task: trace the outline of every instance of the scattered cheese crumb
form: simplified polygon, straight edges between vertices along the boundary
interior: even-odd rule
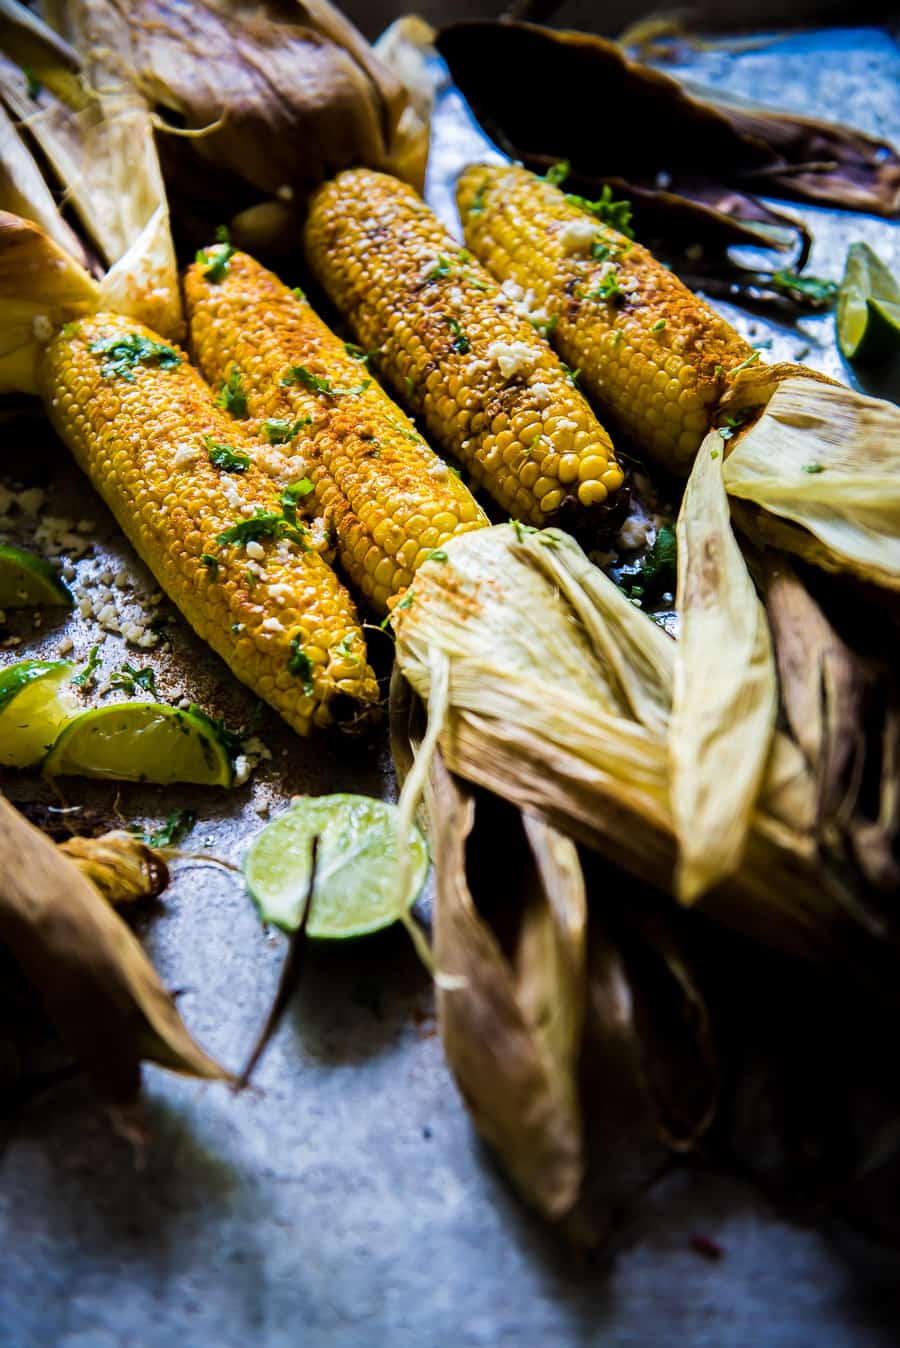
[[[283,633],[285,629],[281,622],[276,617],[268,617],[261,623],[261,630],[268,633]]]
[[[236,757],[234,764],[234,771],[233,786],[239,787],[245,784],[249,779],[252,769],[251,763],[246,755],[241,754]]]
[[[504,378],[510,378],[517,374],[528,375],[539,362],[540,356],[539,350],[523,342],[504,342],[496,341],[491,343],[486,352],[488,358],[496,362]]]
[[[58,648],[59,655],[62,656],[69,654],[73,649],[73,640],[65,636],[60,642]]]
[[[542,382],[538,382],[530,385],[530,391],[532,396],[532,400],[535,406],[540,409],[549,405],[552,400],[552,392],[548,385]]]
[[[588,249],[595,240],[597,233],[597,227],[594,222],[586,218],[568,221],[559,234],[559,240],[565,251],[570,253]]]
[[[288,604],[295,598],[295,590],[293,586],[283,583],[274,583],[269,585],[268,590],[269,595],[279,604]]]
[[[265,551],[261,544],[255,540],[251,540],[246,543],[245,548],[247,556],[254,560],[259,561],[263,560],[265,556]]]
[[[430,476],[439,481],[446,481],[449,477],[449,467],[444,463],[439,461],[434,463],[429,467],[428,472]]]
[[[199,448],[195,446],[184,445],[178,447],[175,452],[172,460],[174,468],[181,468],[196,461],[200,456]]]

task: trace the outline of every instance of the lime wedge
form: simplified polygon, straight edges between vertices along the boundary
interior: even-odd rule
[[[273,923],[288,932],[296,929],[308,881],[313,837],[319,836],[315,891],[305,933],[312,939],[343,939],[367,935],[390,925],[396,918],[397,901],[395,888],[397,809],[392,804],[360,795],[339,794],[301,799],[263,829],[250,846],[244,860],[244,878],[264,922]],[[428,849],[419,829],[413,828],[408,839],[411,856],[411,894],[417,896],[428,870]]]
[[[24,768],[39,762],[55,739],[62,725],[77,712],[78,704],[68,684],[74,667],[68,662],[23,661],[0,669],[0,766]]]
[[[900,286],[890,271],[866,243],[857,242],[850,245],[843,279],[839,291],[836,318],[839,346],[848,359],[863,363],[881,360],[900,350]]]
[[[43,771],[46,776],[74,775],[153,783],[164,785],[180,782],[230,787],[234,775],[230,755],[208,720],[169,705],[142,701],[122,703],[85,711],[69,722],[54,742],[44,762]]]
[[[4,545],[0,547],[0,609],[16,608],[46,605],[71,606],[73,597],[52,566],[45,558],[14,546]]]

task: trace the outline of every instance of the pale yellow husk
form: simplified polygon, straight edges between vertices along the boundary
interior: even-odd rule
[[[723,481],[730,497],[749,502],[771,515],[803,528],[812,547],[804,554],[815,562],[851,572],[880,586],[900,590],[900,408],[841,386],[793,376],[778,384],[757,422],[737,436],[724,464]],[[793,550],[803,550],[803,536],[788,528],[777,540]],[[759,533],[771,536],[771,524],[761,519]]]
[[[753,813],[770,754],[778,703],[778,684],[767,619],[731,527],[728,502],[722,480],[722,437],[715,431],[706,438],[694,463],[677,520],[678,566],[677,607],[682,621],[675,651],[675,673],[669,741],[671,807],[679,844],[677,895],[688,903],[736,870],[742,860]]]
[[[534,532],[504,524],[449,542],[446,561],[429,561],[418,571],[407,607],[394,614],[398,667],[427,706],[432,703],[434,670],[441,671],[439,706],[430,705],[445,759],[451,769],[528,809],[540,811],[561,831],[592,846],[658,887],[673,889],[679,835],[671,803],[669,738],[676,645],[589,562],[573,539],[556,530]],[[810,954],[823,940],[823,916],[837,912],[836,886],[815,860],[813,783],[795,743],[779,735],[775,739],[747,837],[745,859],[738,872],[703,901],[739,926],[784,947]],[[727,827],[744,832],[742,814]],[[415,793],[414,772],[403,790]]]

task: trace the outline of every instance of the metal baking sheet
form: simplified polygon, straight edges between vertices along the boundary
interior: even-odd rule
[[[85,1083],[76,1077],[17,1107],[9,1083],[22,1071],[53,1065],[52,1043],[5,1002],[2,1015],[14,1025],[0,1043],[0,1339],[1,1348],[169,1348],[172,1344],[286,1348],[545,1348],[750,1348],[886,1348],[897,1341],[896,1269],[839,1232],[784,1224],[756,1194],[733,1178],[693,1168],[672,1173],[636,1210],[610,1263],[579,1269],[553,1236],[516,1202],[477,1140],[444,1063],[434,1027],[432,989],[403,937],[391,933],[339,951],[317,950],[304,973],[304,983],[250,1090],[241,1095],[145,1069],[150,1145],[142,1171],[102,1117]],[[200,1042],[233,1068],[243,1060],[269,1004],[284,953],[283,937],[263,933],[238,877],[199,863],[182,862],[159,909],[140,921],[145,943]],[[5,486],[45,488],[44,514],[84,523],[90,548],[77,563],[76,587],[90,593],[109,588],[125,622],[167,616],[160,645],[146,656],[111,634],[103,638],[101,683],[122,660],[153,660],[164,696],[194,700],[238,725],[251,718],[255,701],[153,595],[154,588],[92,491],[67,462],[39,418],[30,413],[3,423]],[[338,740],[299,741],[267,710],[257,732],[271,754],[248,785],[232,794],[68,783],[67,797],[128,821],[159,820],[177,805],[197,809],[198,823],[186,846],[237,861],[248,837],[294,793],[351,789],[391,797],[395,786],[385,736],[354,746]],[[781,106],[841,119],[895,140],[900,139],[900,51],[883,30],[842,30],[792,36],[732,55],[715,47],[697,51],[679,73]],[[790,207],[810,218],[817,238],[810,269],[837,277],[849,241],[863,237],[900,270],[900,230],[880,219]],[[98,637],[95,621],[24,614],[0,634],[1,659],[55,654],[67,638],[81,660]],[[803,319],[793,331],[728,309],[751,340],[772,339],[772,355],[791,357],[805,344],[810,364],[852,379],[835,349],[831,316]],[[2,781],[14,801],[54,800],[33,778]],[[719,1243],[725,1256],[715,1263],[697,1256],[689,1238],[699,1230]],[[22,542],[33,538],[37,521],[11,510]],[[891,394],[889,377],[870,391]]]

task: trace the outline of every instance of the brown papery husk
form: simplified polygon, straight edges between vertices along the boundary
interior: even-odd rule
[[[638,612],[567,536],[552,530],[539,534],[497,525],[449,543],[446,563],[428,562],[418,571],[409,607],[394,614],[399,667],[425,701],[441,661],[449,665],[449,703],[439,742],[449,768],[528,811],[542,813],[558,830],[590,846],[657,889],[672,894],[676,849],[670,805],[665,732],[654,722],[664,705],[674,646],[646,615]],[[868,924],[851,916],[855,880],[836,873],[818,854],[814,839],[814,789],[795,744],[778,739],[739,872],[702,898],[701,908],[758,940],[809,958],[854,956]],[[642,668],[634,659],[623,660],[617,672],[587,631],[590,624],[609,632],[611,648],[649,650],[653,656]]]
[[[161,855],[137,836],[119,831],[114,831],[99,837],[73,837],[60,844],[60,850],[76,864],[81,872],[114,907],[157,897],[165,890],[169,881],[168,866]]]
[[[229,1074],[200,1048],[189,1035],[173,1003],[129,928],[65,853],[31,825],[0,796],[0,940],[38,993],[45,1011],[67,1048],[78,1058],[118,1126],[133,1138],[140,1139],[140,1064],[144,1059],[189,1076],[214,1080],[231,1080]]]
[[[900,157],[891,145],[847,128],[811,119],[693,95],[669,75],[629,60],[619,46],[591,34],[551,30],[534,24],[487,21],[457,23],[441,31],[437,45],[476,115],[503,148],[519,159],[540,156],[569,161],[581,173],[652,182],[660,170],[672,175],[676,192],[680,173],[696,178],[697,164],[708,164],[715,179],[771,196],[788,197],[892,216],[900,211]]]
[[[579,1197],[585,1164],[578,1082],[578,1065],[584,1012],[586,903],[582,873],[574,845],[539,818],[480,797],[448,772],[438,751],[432,763],[429,810],[436,881],[433,952],[444,982],[438,986],[438,1020],[446,1056],[475,1122],[522,1197],[548,1219],[559,1221],[570,1215]]]
[[[249,186],[264,197],[300,194],[340,169],[358,163],[401,174],[422,185],[428,132],[403,118],[410,101],[402,84],[382,65],[356,29],[330,4],[309,0],[302,4],[199,1],[188,7],[170,0],[109,1],[127,27],[127,45],[121,54],[137,86],[165,122],[204,134],[188,139],[163,135],[167,164],[195,165],[193,192],[197,197],[197,160]]]

